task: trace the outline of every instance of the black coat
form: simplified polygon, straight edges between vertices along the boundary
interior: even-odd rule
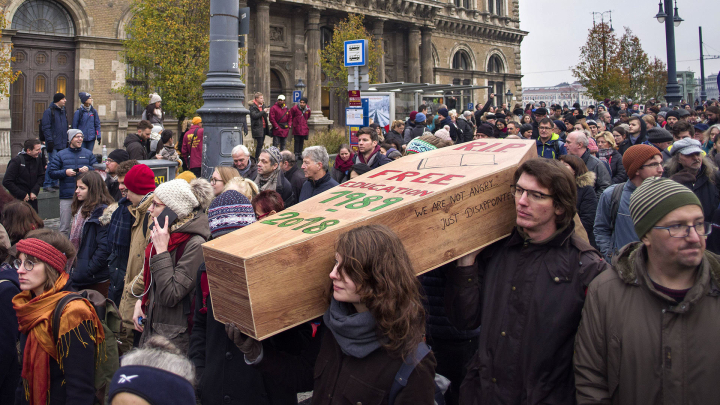
[[[312,197],[339,185],[339,183],[333,178],[328,171],[323,177],[316,181],[309,179],[303,184],[301,192],[299,195],[298,202],[301,202]]]
[[[598,200],[594,190],[594,186],[595,176],[594,172],[587,172],[576,179],[577,187],[577,194],[576,209],[583,226],[587,233],[590,244],[597,249],[593,230],[597,208]]]
[[[110,276],[108,264],[108,258],[110,254],[106,240],[108,227],[110,219],[109,215],[103,217],[103,212],[108,206],[104,204],[100,204],[94,208],[89,219],[85,223],[83,227],[81,240],[75,265],[71,272],[71,280],[75,288],[82,289],[90,285],[108,280]]]
[[[692,190],[701,202],[705,220],[709,222],[712,221],[713,214],[720,204],[720,191],[718,187],[720,186],[720,173],[717,169],[713,172],[703,163],[698,176],[694,179],[685,172],[681,171],[673,175],[665,171],[664,175],[686,186]],[[710,181],[709,175],[713,175],[714,181]]]
[[[110,194],[116,202],[119,201],[122,197],[122,193],[120,189],[119,188],[119,182],[117,179],[113,180],[111,176],[108,174],[105,180],[106,185]]]
[[[618,184],[629,180],[622,162],[622,154],[616,150],[613,150],[612,154],[607,158],[608,163],[611,169],[612,184]]]
[[[385,134],[385,141],[389,143],[393,143],[391,142],[394,141],[398,142],[401,147],[404,143],[405,145],[404,141],[403,134],[398,133],[393,130],[390,131]]]
[[[240,405],[297,405],[297,396],[294,391],[284,388],[270,377],[265,376],[251,365],[246,364],[243,354],[227,336],[224,324],[215,320],[210,295],[206,300],[206,313],[200,312],[204,308],[201,281],[205,268],[204,263],[198,271],[196,279],[196,292],[194,320],[188,356],[195,366],[197,379],[197,396],[203,405],[227,404]],[[297,353],[308,344],[308,339],[298,335],[298,329],[294,328],[263,341],[267,346],[276,344],[284,349]]]
[[[252,137],[256,139],[262,139],[269,134],[268,113],[263,110],[260,110],[253,100],[247,104],[249,109],[251,120],[251,127]]]
[[[13,267],[6,263],[0,266],[0,404],[12,404],[14,401],[16,389],[20,380],[20,374],[21,368],[18,360],[16,344],[19,338],[18,323],[15,311],[12,304],[12,298],[21,292],[19,285],[17,272]]]
[[[474,137],[475,132],[475,128],[469,121],[464,118],[459,117],[456,121],[457,127],[460,133],[459,136],[461,138],[455,141],[457,143],[462,143],[472,141]]]
[[[293,166],[291,169],[284,173],[284,177],[290,182],[294,195],[299,198],[302,187],[306,180],[304,173],[304,171],[296,166]]]
[[[44,181],[45,173],[45,163],[41,153],[36,159],[32,157],[23,152],[13,158],[8,164],[2,183],[12,196],[20,200],[24,199],[26,195],[33,193],[37,196]]]
[[[468,340],[478,336],[480,332],[480,327],[473,330],[459,330],[453,326],[448,318],[445,310],[444,301],[445,290],[447,282],[447,278],[445,274],[446,269],[453,269],[454,263],[451,262],[418,277],[423,288],[425,298],[423,305],[427,313],[426,328],[426,334],[433,339],[454,340]]]

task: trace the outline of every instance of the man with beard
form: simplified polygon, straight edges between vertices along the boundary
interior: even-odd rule
[[[705,114],[707,118],[707,122],[705,123],[709,126],[713,126],[712,125],[718,124],[720,117],[720,107],[715,106],[711,106],[706,108]]]
[[[667,164],[665,170],[666,176],[691,189],[701,203],[705,221],[711,221],[713,213],[720,203],[720,192],[717,187],[720,183],[720,173],[709,157],[703,155],[703,151],[700,142],[691,138],[684,138],[674,143],[671,150],[672,158]]]
[[[122,193],[119,187],[119,183],[117,173],[117,169],[120,164],[128,160],[130,160],[129,155],[124,149],[114,149],[108,156],[106,160],[106,173],[107,175],[105,181],[109,192],[116,202],[122,198]]]

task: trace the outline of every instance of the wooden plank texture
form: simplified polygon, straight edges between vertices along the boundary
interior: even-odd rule
[[[419,275],[508,235],[515,223],[514,201],[509,191],[515,169],[525,160],[536,156],[535,142],[522,140],[479,140],[430,152],[407,156],[372,171],[252,225],[203,244],[210,290],[216,318],[222,322],[233,322],[245,333],[257,339],[263,339],[321,315],[327,307],[326,294],[330,287],[329,274],[334,264],[334,245],[339,234],[355,227],[370,224],[385,224],[400,236]]]

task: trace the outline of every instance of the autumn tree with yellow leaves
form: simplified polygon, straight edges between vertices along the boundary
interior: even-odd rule
[[[15,82],[21,73],[20,71],[13,71],[11,64],[15,59],[12,55],[12,51],[13,45],[10,43],[0,45],[0,94],[3,97],[10,97],[9,88],[11,83]],[[0,40],[2,30],[6,28],[7,22],[5,18],[0,18]]]

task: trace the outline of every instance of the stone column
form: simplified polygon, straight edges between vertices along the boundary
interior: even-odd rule
[[[433,28],[427,27],[423,27],[422,31],[421,50],[421,81],[424,83],[434,83],[434,61],[432,55],[432,32]]]
[[[408,67],[409,74],[408,75],[408,81],[411,83],[420,83],[421,74],[420,63],[420,50],[421,36],[419,27],[414,25],[410,28],[408,36],[408,46],[409,50]]]
[[[373,27],[373,31],[374,39],[378,41],[380,46],[380,51],[381,55],[380,58],[378,79],[380,83],[385,83],[386,81],[385,75],[384,40],[383,41],[384,25],[385,19],[375,19]]]
[[[322,83],[320,61],[320,10],[316,8],[311,8],[308,12],[308,18],[306,27],[308,64],[307,65],[307,92],[308,100],[311,111],[311,115],[308,121],[309,128],[312,135],[315,131],[325,129],[334,122],[323,116],[321,111],[322,102],[321,98],[322,94]]]
[[[255,64],[254,68],[255,72],[255,84],[258,87],[251,92],[260,91],[264,96],[265,104],[269,106],[273,103],[270,94],[270,42],[269,33],[270,23],[269,8],[270,2],[262,0],[257,3],[255,27],[256,31],[255,40]]]

